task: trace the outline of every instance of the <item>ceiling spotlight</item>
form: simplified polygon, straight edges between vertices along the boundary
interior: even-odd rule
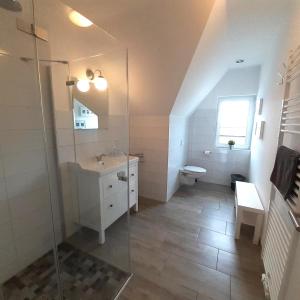
[[[245,60],[243,59],[239,59],[235,61],[237,62],[235,63],[240,64],[245,62]]]
[[[80,27],[88,27],[94,24],[88,19],[76,11],[73,10],[73,11],[69,13],[69,18],[73,24],[74,24]]]

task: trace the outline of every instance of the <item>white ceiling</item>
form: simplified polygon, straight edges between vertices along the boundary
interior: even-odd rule
[[[191,0],[187,1],[177,0],[77,0],[62,0],[67,4],[76,9],[114,36],[125,45],[129,46],[129,58],[131,112],[138,114],[169,114],[171,110],[175,114],[189,114],[203,99],[218,82],[228,69],[262,64],[272,49],[273,42],[277,35],[278,30],[283,26],[291,4],[294,0],[216,0],[213,12],[203,34],[203,29],[206,23],[208,14],[214,1],[206,0]],[[240,58],[245,59],[245,63],[238,65],[234,61]]]
[[[294,0],[253,0],[249,1],[233,0],[218,0],[215,5],[208,22],[199,42],[192,61],[190,65],[171,112],[171,114],[180,115],[190,115],[214,87],[228,70],[232,68],[240,68],[263,64],[265,59],[274,49],[274,42],[278,37],[280,32],[287,22]],[[243,59],[246,61],[241,64],[236,64],[236,59]]]
[[[147,115],[169,115],[199,39],[204,28],[214,0],[122,0],[64,0],[64,2],[80,12],[104,29],[113,35],[122,43],[129,48],[129,71],[130,93],[130,110],[132,114]]]
[[[240,67],[252,65],[262,64],[271,50],[274,40],[278,35],[278,31],[282,28],[287,20],[287,16],[290,12],[290,8],[294,0],[253,0],[249,1],[239,0],[228,0],[227,3],[228,28],[229,36],[229,49],[231,56],[231,62],[230,67]],[[235,64],[235,60],[240,58],[245,59],[245,64],[239,65]]]

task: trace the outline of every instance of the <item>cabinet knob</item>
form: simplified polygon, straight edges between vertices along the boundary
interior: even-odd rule
[[[110,185],[109,184],[109,188],[112,188],[114,186]]]
[[[110,204],[110,207],[113,207],[113,204]]]
[[[131,192],[134,192],[134,189],[132,189]]]
[[[131,173],[131,176],[134,176],[134,173]]]

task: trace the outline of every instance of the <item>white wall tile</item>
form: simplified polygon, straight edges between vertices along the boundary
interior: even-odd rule
[[[45,169],[39,169],[30,172],[18,173],[18,174],[6,177],[6,182],[7,194],[8,198],[16,197],[34,190],[46,187],[48,186],[48,178],[46,172],[45,174]]]
[[[34,151],[26,152],[28,151],[23,151],[19,153],[14,153],[3,156],[3,163],[5,170],[5,175],[7,176],[11,176],[19,174],[24,172],[31,172],[36,170],[43,169],[46,171],[46,167],[45,154],[44,150],[32,150]]]
[[[238,70],[233,70],[228,72],[224,77],[198,107],[189,120],[189,136],[188,159],[189,164],[207,168],[207,174],[199,180],[215,183],[230,185],[230,173],[239,173],[248,177],[249,168],[250,150],[233,150],[231,151],[226,148],[216,148],[216,139],[217,117],[218,97],[232,95],[248,95],[257,93],[259,74],[260,69],[255,67]],[[211,154],[207,156],[202,152],[206,150],[210,150]]]

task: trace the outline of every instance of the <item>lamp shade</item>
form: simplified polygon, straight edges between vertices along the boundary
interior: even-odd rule
[[[107,81],[103,76],[99,76],[94,79],[94,84],[96,88],[97,89],[103,91],[107,89],[108,85]]]
[[[88,92],[90,88],[90,85],[89,80],[79,80],[78,82],[77,80],[76,86],[79,91],[84,92]]]

